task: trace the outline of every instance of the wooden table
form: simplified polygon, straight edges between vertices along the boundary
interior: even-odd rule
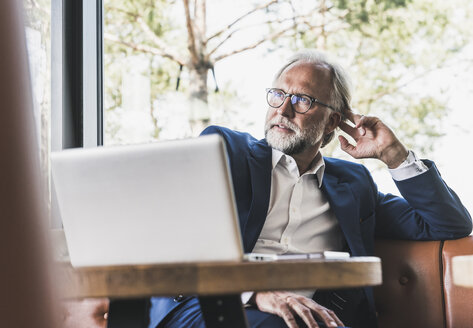
[[[161,295],[173,296],[179,294],[220,295],[239,293],[246,291],[283,290],[329,288],[340,288],[378,285],[382,283],[380,259],[375,257],[355,257],[341,260],[305,260],[269,262],[225,262],[203,263],[184,263],[149,265],[87,268],[74,269],[69,263],[59,263],[62,290],[62,294],[64,298],[107,297],[122,298]]]
[[[467,255],[465,256],[456,256],[452,258],[452,265],[453,281],[455,285],[467,287],[473,287],[473,255]]]
[[[85,268],[73,268],[68,260],[67,250],[63,236],[59,233],[55,237],[57,266],[59,279],[58,283],[62,296],[67,299],[98,297],[106,297],[118,299],[158,296],[198,295],[207,328],[221,327],[230,328],[246,327],[246,317],[240,299],[240,292],[247,291],[287,290],[306,289],[329,289],[381,285],[382,279],[380,258],[374,257],[357,257],[335,260],[306,260],[267,262],[223,262],[201,263],[183,263]],[[125,316],[123,308],[118,313]],[[111,317],[114,312],[110,309]]]
[[[308,260],[269,262],[225,262],[203,263],[184,263],[149,265],[85,268],[75,269],[68,262],[58,263],[60,281],[59,285],[64,298],[106,297],[113,298],[132,298],[156,296],[198,295],[207,328],[223,327],[228,328],[237,328],[246,327],[246,316],[240,300],[240,292],[251,291],[338,288],[369,286],[382,284],[381,265],[380,259],[375,257],[355,257],[350,259],[336,260]],[[121,308],[118,315],[127,317],[123,320],[115,317],[113,322],[128,321],[133,314],[127,313]],[[110,309],[111,317],[115,311]],[[115,327],[123,327],[119,325],[108,325]]]

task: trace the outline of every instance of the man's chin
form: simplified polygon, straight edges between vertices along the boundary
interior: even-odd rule
[[[266,136],[266,140],[269,146],[272,148],[280,151],[287,155],[291,156],[300,152],[303,150],[304,146],[300,143],[293,141],[286,140],[283,138],[273,136],[270,132]]]

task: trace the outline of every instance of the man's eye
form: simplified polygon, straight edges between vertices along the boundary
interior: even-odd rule
[[[292,103],[295,104],[305,105],[307,103],[307,99],[306,98],[302,96],[294,95],[292,99]]]
[[[299,96],[298,97],[298,101],[300,104],[307,105],[311,102],[310,101],[307,97]]]
[[[272,93],[275,98],[283,98],[284,96],[285,95],[281,92],[275,91]]]

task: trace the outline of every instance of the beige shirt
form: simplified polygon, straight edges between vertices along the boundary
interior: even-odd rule
[[[275,253],[279,254],[290,253],[307,253],[328,250],[341,250],[343,246],[343,236],[336,218],[328,201],[320,189],[322,183],[325,166],[324,161],[320,153],[315,158],[308,171],[300,176],[296,162],[293,158],[273,148],[272,161],[273,165],[270,201],[267,216],[260,235],[253,250],[254,253]]]

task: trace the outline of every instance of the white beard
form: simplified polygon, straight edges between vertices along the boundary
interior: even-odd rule
[[[316,123],[307,129],[301,129],[284,117],[277,117],[269,121],[267,121],[265,125],[265,137],[270,147],[279,150],[288,155],[298,154],[308,148],[317,144],[324,136],[325,119]],[[276,124],[283,124],[295,132],[287,136],[286,134],[277,132],[278,131],[270,127]]]

